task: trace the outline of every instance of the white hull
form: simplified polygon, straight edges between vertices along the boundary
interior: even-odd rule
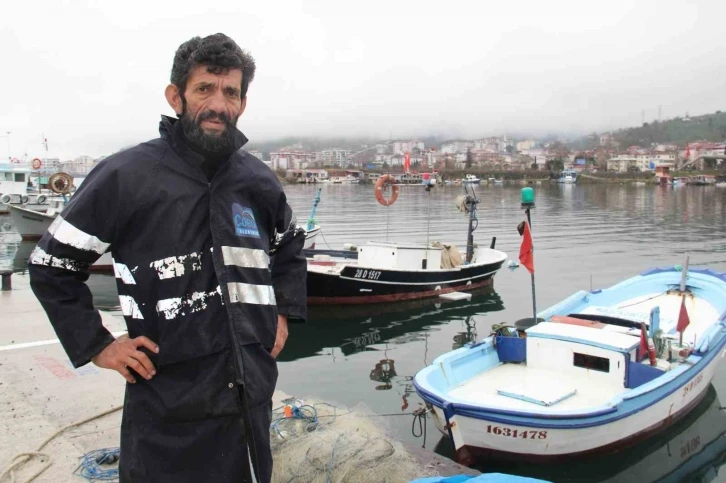
[[[315,249],[315,244],[316,238],[321,228],[317,225],[309,231],[306,231],[306,236],[304,245],[303,249]]]
[[[13,222],[13,224],[23,240],[39,240],[47,230],[55,219],[57,215],[48,215],[44,213],[32,210],[25,207],[10,205],[9,209]]]
[[[454,445],[457,450],[464,447],[500,453],[508,453],[532,457],[553,458],[587,452],[593,452],[604,447],[611,448],[628,445],[628,440],[663,427],[672,415],[683,415],[697,403],[705,395],[718,365],[726,350],[722,350],[720,354],[716,355],[702,371],[687,380],[674,392],[647,408],[631,415],[603,425],[569,429],[556,429],[523,425],[514,425],[462,416],[454,415],[449,422]],[[434,406],[434,421],[439,430],[445,434],[449,434],[445,427],[446,422],[442,410]]]

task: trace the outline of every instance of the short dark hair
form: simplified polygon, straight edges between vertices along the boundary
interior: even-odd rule
[[[250,83],[254,77],[256,66],[254,59],[248,52],[243,50],[229,37],[221,33],[217,33],[203,38],[197,36],[181,44],[175,54],[171,74],[171,83],[177,86],[183,96],[191,70],[198,65],[205,65],[210,73],[217,74],[223,74],[232,69],[242,69],[241,99],[245,97]]]

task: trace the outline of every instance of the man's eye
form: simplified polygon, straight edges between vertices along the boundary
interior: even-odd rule
[[[208,91],[208,86],[200,86],[198,89],[199,92],[204,92]]]

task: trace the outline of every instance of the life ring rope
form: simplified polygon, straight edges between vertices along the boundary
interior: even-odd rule
[[[393,204],[397,199],[399,190],[399,186],[396,184],[394,184],[394,177],[388,174],[384,174],[376,180],[375,189],[375,196],[377,200],[381,205],[385,206],[389,206]],[[386,199],[383,194],[384,186],[390,185],[392,189],[392,193],[390,198]]]

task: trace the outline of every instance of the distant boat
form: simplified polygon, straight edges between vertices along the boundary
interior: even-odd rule
[[[459,461],[469,461],[477,455],[498,455],[524,461],[570,460],[574,457],[614,451],[631,445],[671,425],[694,409],[706,394],[726,346],[726,274],[706,269],[689,269],[680,267],[654,269],[604,290],[580,291],[537,315],[543,321],[526,330],[526,337],[519,337],[516,330],[501,332],[482,341],[442,355],[414,377],[415,389],[432,409],[437,427],[452,439]],[[676,329],[685,309],[691,322],[683,332],[681,345]]]
[[[477,185],[480,184],[481,180],[477,177],[475,175],[467,174],[462,180],[463,185],[464,184],[473,184]]]
[[[566,171],[562,171],[558,180],[561,183],[569,184],[573,184],[577,182],[577,172],[573,170],[564,170]]]

